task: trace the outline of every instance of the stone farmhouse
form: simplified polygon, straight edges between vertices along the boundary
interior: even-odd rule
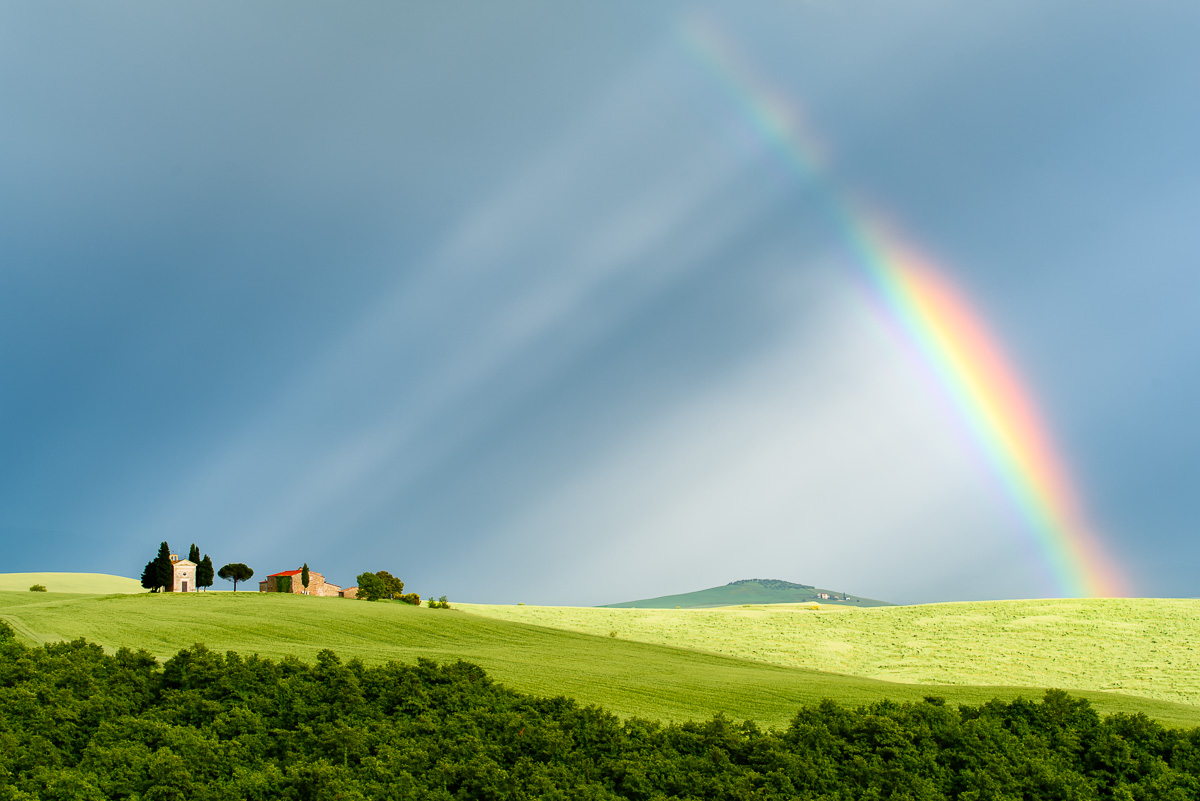
[[[326,581],[324,575],[309,569],[309,584],[306,589],[302,583],[302,569],[295,569],[272,574],[259,582],[259,592],[279,592],[308,595],[322,597],[355,597],[354,594],[346,595],[346,591],[340,586]]]
[[[173,572],[172,587],[165,588],[169,592],[198,592],[199,588],[196,583],[196,574],[198,564],[187,559],[180,559],[177,554],[170,554],[169,558],[172,564]]]

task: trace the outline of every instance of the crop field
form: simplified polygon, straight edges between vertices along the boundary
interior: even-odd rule
[[[1175,599],[1088,599],[977,602],[863,609],[785,605],[668,610],[462,605],[474,614],[635,641],[676,646],[769,663],[910,684],[1047,686],[1076,690],[1101,690],[1200,706],[1200,601]]]
[[[42,572],[36,573],[0,573],[0,592],[13,591],[28,591],[30,586],[40,584],[52,592],[100,594],[119,593],[138,593],[145,592],[139,581],[126,577],[96,573]]]
[[[326,647],[342,657],[375,664],[395,660],[413,663],[419,656],[446,663],[461,659],[481,665],[495,679],[514,688],[544,696],[566,695],[620,714],[663,720],[705,719],[719,711],[734,719],[752,719],[769,726],[785,726],[799,706],[830,697],[850,706],[887,698],[902,701],[938,694],[952,703],[980,704],[993,698],[1040,697],[1045,681],[1025,686],[944,686],[900,684],[757,661],[605,635],[599,636],[467,613],[459,609],[437,610],[384,601],[375,603],[252,592],[197,594],[90,595],[0,591],[0,614],[26,643],[37,643],[84,638],[113,650],[120,647],[144,648],[162,660],[197,642],[215,650],[312,660]],[[1171,725],[1200,726],[1200,706],[1100,692],[1082,692],[1102,712],[1143,712]],[[598,610],[637,618],[642,610]]]

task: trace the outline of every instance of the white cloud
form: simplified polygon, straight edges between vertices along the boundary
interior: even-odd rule
[[[992,479],[936,389],[922,384],[912,363],[860,296],[828,285],[820,321],[801,323],[770,352],[643,429],[628,432],[604,457],[548,491],[544,506],[511,522],[497,542],[526,554],[530,568],[519,582],[526,597],[541,589],[552,599],[571,594],[575,603],[601,603],[697,589],[749,576],[780,578],[898,600],[1037,593],[1036,576],[1031,577],[1016,546],[1017,523],[993,490]]]

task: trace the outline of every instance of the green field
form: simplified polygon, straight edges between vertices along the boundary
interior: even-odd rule
[[[1175,599],[1089,599],[952,603],[866,609],[801,606],[758,606],[703,610],[660,610],[472,605],[464,607],[476,614],[599,635],[615,634],[624,639],[690,648],[774,664],[914,684],[996,685],[1009,684],[1115,692],[1200,706],[1200,601]]]
[[[1040,697],[1045,682],[1030,682],[1027,687],[949,686],[899,684],[779,665],[617,637],[597,636],[468,613],[460,609],[434,610],[404,604],[256,593],[93,595],[24,592],[0,593],[0,614],[27,643],[41,643],[82,637],[111,649],[123,646],[144,648],[162,659],[198,641],[213,649],[274,657],[295,656],[310,662],[322,648],[369,663],[427,658],[443,662],[461,659],[481,665],[496,679],[517,689],[541,695],[566,695],[619,713],[663,720],[706,719],[716,712],[773,726],[786,725],[798,706],[831,697],[851,706],[880,699],[911,700],[938,694],[953,703],[979,704],[992,698]],[[1200,726],[1200,706],[1098,692],[1082,692],[1101,712],[1140,711],[1172,725]],[[594,610],[616,615],[674,614],[629,610]],[[539,611],[532,607],[508,607],[523,614]]]
[[[748,579],[732,582],[726,585],[687,593],[619,603],[602,605],[603,608],[682,609],[707,608],[746,604],[767,604],[820,602],[826,605],[860,607],[891,606],[889,602],[855,596],[807,585],[797,584],[775,579]],[[827,598],[818,598],[821,593],[835,597]]]
[[[0,573],[0,592],[17,591],[28,591],[29,587],[38,584],[42,585],[52,592],[101,594],[122,593],[138,593],[145,592],[138,580],[109,574],[91,573],[40,572],[36,573]]]

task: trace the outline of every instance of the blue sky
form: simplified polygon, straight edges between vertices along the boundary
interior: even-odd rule
[[[894,334],[811,188],[791,172],[683,40],[686,26],[701,18],[821,137],[832,181],[883,210],[937,259],[1007,350],[1044,415],[1105,543],[1139,595],[1194,596],[1200,471],[1198,291],[1200,10],[1188,3],[1011,2],[984,8],[937,0],[904,4],[858,1],[570,7],[561,4],[209,3],[190,8],[149,3],[6,4],[0,18],[0,571],[89,570],[135,576],[163,539],[182,552],[194,541],[218,563],[246,561],[260,576],[306,563],[342,584],[364,570],[390,569],[418,592],[467,601],[590,605],[686,591],[751,577],[780,578],[901,602],[1054,595],[1057,588],[1020,517],[941,392]]]

